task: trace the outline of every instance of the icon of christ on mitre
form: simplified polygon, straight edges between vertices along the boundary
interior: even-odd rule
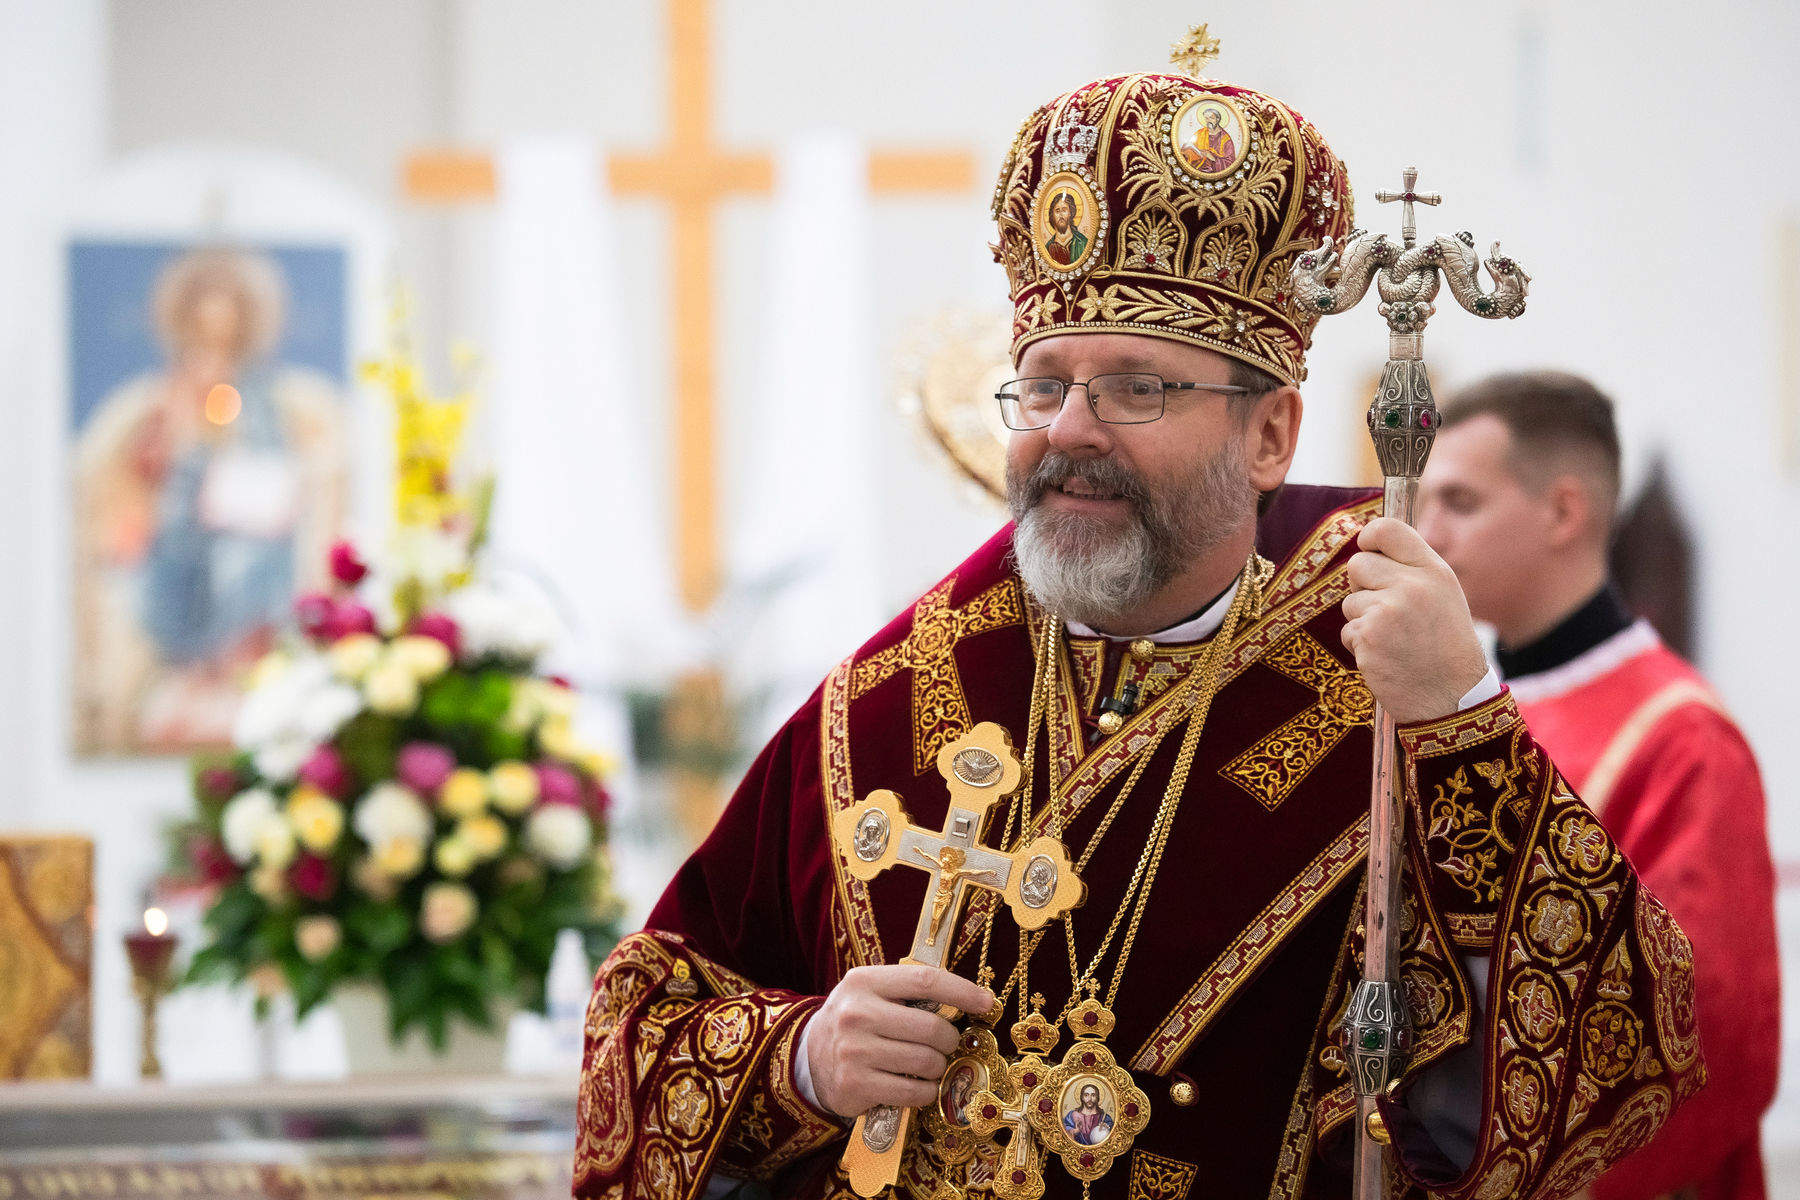
[[[1243,86],[1163,72],[1094,79],[1034,110],[1005,155],[992,209],[1013,311],[1012,378],[993,398],[1007,422],[1009,523],[828,675],[757,757],[711,836],[679,870],[641,933],[626,939],[599,972],[587,1025],[574,1191],[581,1197],[711,1197],[750,1181],[777,1196],[1044,1197],[1347,1196],[1358,1105],[1341,1024],[1362,964],[1374,712],[1396,721],[1405,812],[1398,955],[1411,1038],[1398,1079],[1378,1101],[1395,1196],[1568,1195],[1643,1143],[1703,1081],[1687,941],[1548,760],[1486,665],[1453,573],[1368,490],[1288,485],[1315,314],[1289,294],[1295,261],[1352,231],[1346,170],[1317,129],[1281,100]],[[1197,106],[1238,118],[1227,176],[1197,172],[1178,117]],[[1054,225],[1047,215],[1056,188],[1095,206]],[[1075,220],[1094,235],[1078,255],[1067,249]]]

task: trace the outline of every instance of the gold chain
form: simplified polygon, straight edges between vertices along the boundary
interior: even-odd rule
[[[1190,711],[1188,727],[1167,789],[1117,913],[1086,971],[1081,970],[1069,913],[1062,918],[1072,978],[1071,995],[1056,1023],[1063,1021],[1079,1001],[1083,990],[1097,991],[1096,974],[1129,907],[1133,911],[1105,1003],[1114,1004],[1186,784],[1201,732],[1222,680],[1224,658],[1246,613],[1253,620],[1260,615],[1264,588],[1272,572],[1272,564],[1253,552],[1240,577],[1240,586],[1218,632],[1196,670],[1177,687],[1167,702],[1182,703],[1181,694],[1193,688],[1198,693],[1185,702]],[[1046,756],[1052,765],[1049,795],[1051,836],[1060,836],[1062,808],[1060,803],[1049,699],[1056,691],[1060,619],[1048,612],[1036,655],[1025,762],[1019,795],[1027,797],[1017,835],[1022,843],[1029,831],[1031,770],[1039,721],[1044,724]],[[1160,733],[1136,754],[1133,769],[1105,813],[1074,867],[1078,875],[1084,872],[1099,844],[1163,742]],[[1028,935],[1020,929],[1018,962],[997,1000],[1002,1009],[1016,984],[1022,1016],[1028,992],[1028,964],[1047,930]],[[990,912],[982,946],[981,967],[991,975],[987,960],[995,911]],[[1010,846],[1016,800],[1001,844]]]

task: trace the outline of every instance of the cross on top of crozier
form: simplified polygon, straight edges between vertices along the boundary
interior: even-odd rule
[[[1413,207],[1415,203],[1433,206],[1440,204],[1443,197],[1438,192],[1416,192],[1415,187],[1419,172],[1417,167],[1409,166],[1403,169],[1403,187],[1401,191],[1378,190],[1375,195],[1379,203],[1402,202],[1402,230],[1404,245],[1409,249],[1415,244],[1416,236],[1415,214]]]
[[[996,851],[980,844],[992,808],[1017,790],[1023,773],[1005,728],[986,721],[942,747],[935,762],[951,793],[943,828],[938,832],[912,825],[897,793],[884,789],[873,792],[861,803],[836,815],[832,833],[849,875],[866,882],[896,864],[928,871],[929,880],[910,952],[902,962],[943,968],[970,887],[1000,892],[1021,928],[1036,929],[1084,902],[1086,889],[1075,872],[1065,847],[1055,839],[1042,835],[1017,851]],[[854,1192],[869,1198],[896,1182],[912,1119],[912,1110],[881,1106],[857,1118],[842,1160]],[[960,1013],[939,1009],[940,1015],[956,1020]]]

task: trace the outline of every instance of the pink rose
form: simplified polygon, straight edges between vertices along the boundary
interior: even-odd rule
[[[218,838],[198,834],[188,840],[187,847],[188,858],[200,878],[208,884],[223,884],[232,882],[242,873]]]
[[[581,807],[583,803],[583,788],[580,780],[570,769],[558,764],[546,762],[537,764],[536,769],[539,780],[540,803]]]
[[[221,805],[237,794],[245,784],[236,768],[224,766],[212,766],[201,771],[196,779],[198,798],[210,805]]]
[[[444,613],[428,612],[417,616],[409,626],[407,632],[419,636],[434,638],[444,644],[454,660],[460,654],[460,631],[455,621]]]
[[[608,815],[612,802],[610,794],[604,785],[596,779],[585,780],[584,793],[585,807],[590,817],[597,823],[603,823]]]
[[[333,576],[338,582],[347,586],[354,586],[362,581],[368,574],[368,567],[360,559],[354,546],[348,540],[339,540],[332,545],[329,552],[330,569]]]
[[[318,592],[310,592],[300,596],[295,600],[294,610],[297,621],[303,633],[309,638],[322,639],[334,636],[333,626],[337,607],[331,596]]]
[[[288,881],[297,893],[304,897],[317,901],[328,900],[336,889],[337,881],[336,871],[329,860],[321,856],[302,852],[297,858],[289,870]]]
[[[325,744],[317,748],[299,770],[298,777],[301,782],[309,784],[339,801],[348,799],[354,783],[349,771],[333,745]]]
[[[401,748],[396,759],[395,775],[399,782],[423,795],[433,794],[457,767],[453,752],[443,746],[427,742],[411,742]]]
[[[358,633],[373,634],[377,632],[376,619],[372,611],[365,606],[354,601],[346,601],[337,605],[328,625],[330,637],[334,640]]]

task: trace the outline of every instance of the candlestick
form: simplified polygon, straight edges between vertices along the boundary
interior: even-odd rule
[[[160,908],[150,907],[144,912],[144,929],[125,935],[124,942],[132,970],[134,991],[140,1003],[142,1018],[142,1054],[139,1074],[144,1078],[160,1078],[162,1073],[160,1061],[156,1052],[156,1029],[157,1007],[160,997],[170,989],[172,981],[170,969],[178,938],[168,932],[168,917]]]

